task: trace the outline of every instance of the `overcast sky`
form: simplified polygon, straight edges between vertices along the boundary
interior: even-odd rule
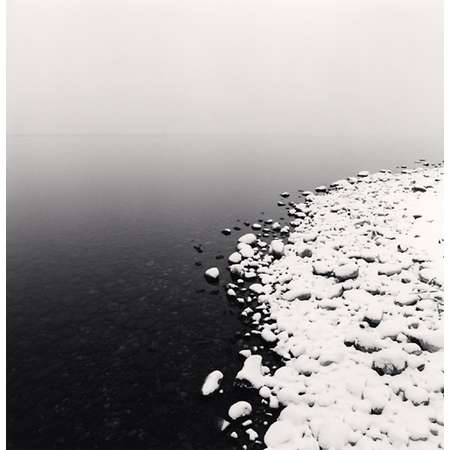
[[[442,54],[441,2],[433,0],[60,0],[8,0],[8,132],[21,134],[46,133],[196,133],[208,132],[255,133],[259,132],[300,133],[331,136],[340,134],[405,136],[426,138],[433,142],[441,140],[442,114]]]

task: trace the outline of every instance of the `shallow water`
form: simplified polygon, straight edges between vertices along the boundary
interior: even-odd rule
[[[244,331],[237,308],[229,303],[220,287],[208,285],[202,276],[205,268],[215,264],[222,269],[237,237],[247,229],[242,222],[285,217],[285,209],[275,207],[279,192],[290,191],[296,200],[298,189],[311,189],[365,169],[393,168],[399,164],[410,164],[422,156],[436,162],[442,159],[441,150],[415,142],[385,142],[338,137],[326,140],[299,135],[268,135],[87,136],[17,136],[8,138],[7,209],[7,322],[8,445],[16,449],[228,449],[237,443],[218,433],[216,424],[233,400],[251,396],[251,392],[233,390],[230,383],[240,365],[237,353],[243,344],[237,333]],[[217,368],[225,372],[225,395],[204,399],[199,393],[205,374]],[[227,237],[219,233],[223,227],[242,226]],[[201,243],[205,252],[197,253],[192,245]]]

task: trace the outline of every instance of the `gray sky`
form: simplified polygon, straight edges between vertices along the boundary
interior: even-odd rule
[[[305,133],[315,135],[378,135],[419,137],[433,143],[440,142],[442,123],[442,53],[441,2],[436,0],[82,0],[8,0],[8,133],[151,133],[244,132]]]

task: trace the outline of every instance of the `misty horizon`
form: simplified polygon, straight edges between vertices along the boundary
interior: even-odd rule
[[[86,3],[71,1],[61,4],[54,0],[30,4],[22,0],[11,0],[8,5],[8,89],[7,106],[9,135],[213,134],[304,134],[316,136],[381,136],[385,139],[423,140],[424,144],[440,148],[442,139],[442,6],[439,1],[423,2],[354,1],[336,2],[325,0],[313,3],[265,0],[261,2],[158,1],[144,2],[99,1]]]

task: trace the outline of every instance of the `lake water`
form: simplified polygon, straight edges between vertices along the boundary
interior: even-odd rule
[[[232,380],[241,363],[237,353],[243,346],[242,332],[246,330],[239,317],[239,309],[227,300],[223,288],[206,284],[202,271],[213,264],[224,270],[236,238],[248,228],[242,222],[285,217],[286,210],[276,207],[279,192],[290,191],[292,200],[298,199],[298,189],[311,189],[365,169],[395,168],[399,164],[413,165],[413,160],[424,157],[436,163],[442,159],[441,149],[418,142],[398,142],[337,136],[326,140],[303,135],[255,135],[95,136],[12,136],[8,138],[7,195],[7,412],[8,449],[231,449],[238,444],[217,430],[217,420],[225,416],[230,402],[255,395],[232,387]],[[225,373],[224,394],[204,399],[199,392],[205,376],[216,367]],[[222,227],[243,227],[226,238],[220,232]],[[197,253],[192,246],[201,243],[205,252]]]

